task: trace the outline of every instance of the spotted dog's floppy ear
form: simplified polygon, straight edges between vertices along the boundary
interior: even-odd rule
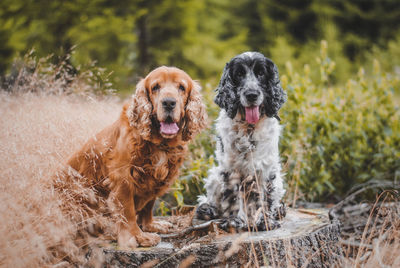
[[[145,80],[143,79],[137,84],[135,93],[132,97],[132,100],[127,112],[128,117],[130,125],[136,128],[139,132],[142,137],[146,140],[150,140],[151,136],[151,130],[152,126],[151,115],[153,108],[152,104],[149,98],[147,91],[145,87]]]
[[[269,59],[265,58],[267,70],[269,77],[267,81],[266,93],[267,95],[264,100],[264,106],[265,112],[268,117],[277,117],[278,112],[282,105],[286,102],[287,98],[286,92],[283,89],[280,82],[278,69],[276,65]]]
[[[193,81],[194,85],[192,89],[188,98],[188,101],[185,108],[185,117],[184,115],[185,124],[184,128],[182,132],[182,140],[187,141],[193,138],[193,136],[199,133],[202,129],[206,127],[207,123],[207,117],[206,108],[202,100],[202,97],[200,93],[201,87],[197,82]]]
[[[230,118],[235,118],[238,108],[238,99],[236,93],[233,89],[233,82],[230,73],[230,63],[226,63],[225,67],[218,86],[216,90],[217,94],[214,101],[219,107],[225,110]]]

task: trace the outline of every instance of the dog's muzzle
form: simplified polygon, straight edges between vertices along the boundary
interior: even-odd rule
[[[168,135],[174,135],[178,133],[179,129],[177,123],[173,121],[172,116],[177,103],[175,98],[167,97],[163,99],[161,103],[164,110],[167,116],[164,121],[160,122],[160,130],[161,134]]]
[[[262,98],[263,98],[262,94],[259,90],[249,89],[242,93],[241,102],[241,103],[245,109],[245,118],[248,124],[255,124],[259,121],[260,117],[260,106],[262,102]]]
[[[255,103],[258,99],[260,95],[261,94],[257,91],[251,90],[249,90],[244,93],[246,99],[249,104],[251,104]]]
[[[173,111],[176,105],[176,100],[173,98],[167,97],[162,100],[162,105],[163,109],[167,112],[169,112]]]

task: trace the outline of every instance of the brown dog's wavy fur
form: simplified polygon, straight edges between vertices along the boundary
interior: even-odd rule
[[[154,221],[152,215],[152,210],[155,200],[166,192],[177,177],[179,169],[182,164],[187,153],[187,142],[204,128],[207,120],[206,111],[199,91],[201,87],[184,72],[176,68],[163,66],[156,69],[139,82],[130,104],[125,105],[119,118],[115,123],[103,130],[90,140],[68,160],[68,165],[80,174],[77,176],[84,180],[86,186],[94,189],[98,197],[119,207],[124,218],[123,222],[118,223],[118,242],[121,246],[134,247],[138,245],[145,246],[151,246],[157,244],[160,240],[159,235],[149,232],[167,232],[169,227],[167,223]],[[166,137],[160,134],[158,113],[162,115],[163,111],[156,111],[161,107],[158,102],[164,92],[169,92],[169,97],[179,98],[182,104],[181,111],[176,107],[178,116],[177,121],[179,132],[172,137]],[[161,85],[158,93],[152,91],[151,86],[156,81]],[[180,91],[179,87],[183,80],[185,84],[185,92]]]

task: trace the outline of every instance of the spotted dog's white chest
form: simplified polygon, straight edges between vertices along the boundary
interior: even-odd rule
[[[280,130],[280,126],[275,118],[264,118],[259,121],[255,127],[249,126],[242,121],[231,119],[221,112],[217,122],[217,130],[220,135],[219,142],[222,143],[218,146],[217,153],[217,159],[220,165],[224,166],[225,169],[232,170],[245,174],[250,175],[263,170],[268,170],[268,167],[278,164],[279,160],[279,154],[278,145]]]

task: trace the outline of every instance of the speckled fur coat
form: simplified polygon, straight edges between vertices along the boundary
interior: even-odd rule
[[[218,218],[222,219],[221,227],[226,228],[261,230],[273,229],[279,226],[277,219],[285,214],[285,206],[280,202],[285,192],[282,178],[278,144],[281,131],[277,114],[277,109],[272,113],[265,108],[271,97],[270,89],[267,82],[258,81],[256,76],[247,75],[242,79],[253,80],[251,86],[246,86],[246,81],[240,86],[224,79],[232,80],[235,73],[229,71],[236,64],[242,64],[250,66],[248,72],[255,68],[257,60],[264,62],[264,58],[258,53],[254,54],[250,53],[237,56],[246,58],[243,63],[231,62],[227,64],[219,86],[216,101],[222,108],[216,123],[217,138],[216,159],[218,164],[210,170],[205,186],[207,194],[199,197],[199,206],[197,210],[197,218],[206,220]],[[245,94],[249,87],[254,91],[255,85],[260,85],[260,98],[264,102],[259,105],[261,113],[256,124],[249,124],[245,119],[245,111],[239,107],[248,104],[244,101],[240,100],[241,94]],[[277,82],[271,83],[279,88],[275,89],[281,96],[276,105],[279,109],[286,97],[280,85],[275,64],[270,69],[266,68],[265,72],[276,74]],[[224,102],[218,99],[222,93],[225,100],[227,96],[233,96],[230,101]],[[237,105],[237,110],[232,114],[232,105]],[[228,89],[225,84],[229,84]]]

